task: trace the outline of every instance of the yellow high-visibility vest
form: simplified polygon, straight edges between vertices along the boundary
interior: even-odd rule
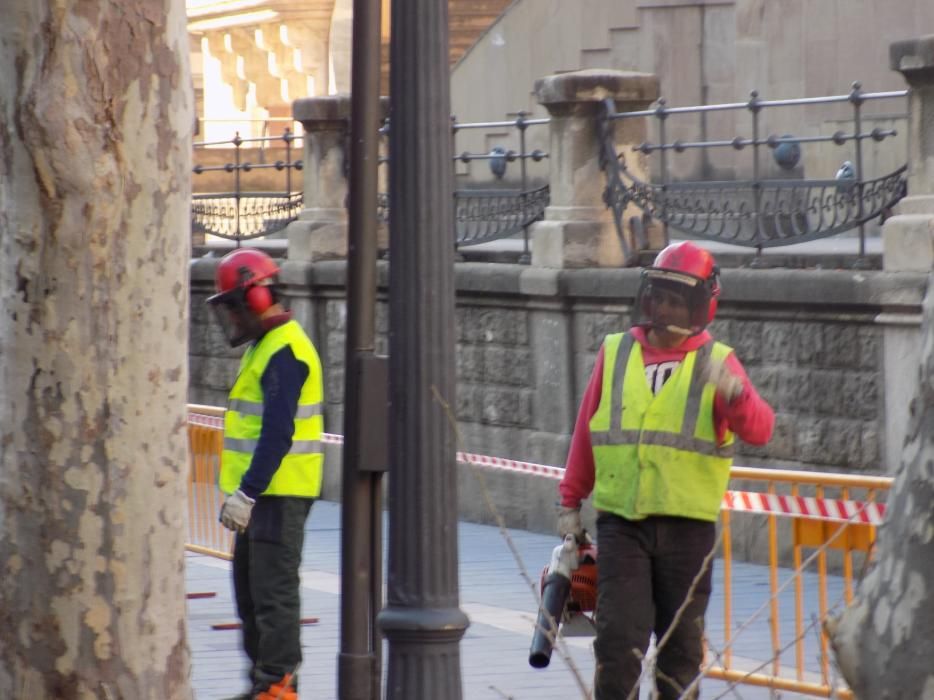
[[[734,449],[734,435],[728,431],[723,442],[718,444],[713,420],[714,386],[699,379],[704,364],[712,360],[724,361],[733,349],[719,342],[708,343],[688,353],[657,395],[653,393],[646,376],[641,347],[630,333],[608,335],[604,341],[604,365],[600,405],[589,423],[595,464],[594,507],[599,510],[611,512],[631,520],[642,519],[650,515],[671,515],[715,522],[728,481]]]
[[[309,372],[301,390],[296,414],[291,448],[283,459],[263,495],[318,497],[321,490],[323,459],[321,440],[323,428],[322,404],[323,400],[323,379],[320,359],[312,343],[297,322],[289,321],[267,332],[242,358],[237,379],[229,395],[227,410],[224,415],[224,437],[219,484],[222,491],[232,493],[238,489],[242,478],[248,469],[262,429],[263,399],[261,379],[271,357],[282,348],[289,346],[297,359],[308,366]]]

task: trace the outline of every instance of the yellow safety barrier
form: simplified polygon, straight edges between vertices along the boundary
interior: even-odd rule
[[[731,472],[731,486],[738,480],[753,483],[754,491],[730,492],[726,501],[731,503],[721,511],[723,567],[724,648],[707,670],[707,676],[727,681],[823,697],[853,698],[847,687],[831,683],[829,642],[821,624],[828,617],[828,552],[837,549],[842,553],[843,603],[849,604],[853,597],[854,575],[854,553],[863,553],[867,561],[876,537],[876,528],[885,507],[878,502],[878,495],[891,487],[892,478],[785,470],[734,467]],[[734,632],[732,616],[733,601],[732,588],[734,517],[741,514],[736,511],[749,511],[766,519],[769,555],[769,595],[763,606],[767,603],[772,655],[768,663],[753,670],[735,668],[733,662],[734,640],[748,624],[743,622]],[[780,594],[790,586],[794,589],[794,629],[792,643],[781,642]],[[779,522],[789,518],[793,568],[789,579],[779,582],[779,572],[789,572],[779,566]],[[816,562],[818,615],[815,624],[806,627],[804,578]],[[819,639],[819,672],[816,679],[810,679],[805,665],[805,638],[810,635]],[[794,665],[789,669],[781,661],[791,648],[794,654]],[[860,500],[851,500],[854,494],[861,496]],[[805,558],[805,550],[813,551]]]
[[[223,441],[223,408],[199,405],[188,405],[188,430],[190,449],[190,468],[188,497],[189,519],[189,531],[186,550],[230,560],[232,556],[233,534],[218,521],[218,514],[223,501],[223,496],[217,487]]]
[[[758,686],[821,697],[853,698],[846,686],[832,684],[828,643],[821,624],[828,614],[828,551],[839,551],[842,557],[843,603],[852,601],[854,582],[854,553],[862,553],[868,560],[876,535],[876,528],[884,507],[877,498],[891,487],[892,478],[784,470],[732,467],[731,489],[738,483],[752,486],[743,491],[729,491],[721,515],[723,586],[715,593],[723,596],[724,636],[722,649],[708,648],[707,676],[733,683]],[[223,498],[217,487],[223,438],[223,408],[191,404],[189,408],[189,432],[191,464],[189,483],[189,533],[187,550],[230,560],[234,536],[216,520]],[[755,668],[740,668],[735,664],[734,645],[742,642],[742,634],[753,620],[747,619],[734,629],[732,580],[733,560],[734,517],[766,518],[767,526],[769,575],[768,592],[755,616],[767,615],[771,641],[771,659]],[[779,595],[790,587],[794,590],[794,629],[792,642],[782,644]],[[816,567],[818,613],[816,623],[805,625],[805,578]],[[784,519],[790,522],[792,569],[780,567],[779,522]],[[805,637],[819,637],[819,672],[808,672],[805,662]],[[793,649],[794,665],[782,663]],[[790,572],[790,577],[780,582],[779,575]]]

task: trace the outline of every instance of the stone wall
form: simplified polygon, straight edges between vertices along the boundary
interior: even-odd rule
[[[725,269],[720,309],[712,328],[715,336],[733,346],[756,385],[778,413],[774,439],[764,448],[741,447],[736,462],[743,465],[887,474],[883,334],[891,327],[917,330],[927,274],[866,271]],[[637,269],[544,270],[517,265],[463,263],[457,264],[457,418],[464,451],[563,466],[577,408],[603,335],[629,326],[629,308],[640,277]],[[284,263],[283,280],[297,319],[307,328],[321,354],[326,378],[326,431],[341,434],[345,321],[344,262]],[[235,373],[238,353],[227,348],[203,301],[210,290],[215,260],[206,257],[192,263],[191,402],[221,405]],[[385,296],[377,304],[378,349],[386,352],[388,324]],[[382,294],[387,269],[381,262]]]

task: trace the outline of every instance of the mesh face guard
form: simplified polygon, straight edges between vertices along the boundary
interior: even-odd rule
[[[245,301],[245,290],[238,288],[224,293],[215,295],[207,300],[213,310],[223,332],[231,347],[236,347],[256,338],[262,334],[262,324],[257,315],[250,310]]]
[[[711,286],[708,282],[684,273],[649,268],[643,271],[640,286],[635,299],[633,315],[633,325],[690,336],[699,334],[708,326],[712,294]]]

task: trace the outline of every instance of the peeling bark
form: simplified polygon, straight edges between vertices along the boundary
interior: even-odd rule
[[[183,0],[126,0],[117,4],[85,0],[0,0],[0,125],[0,435],[0,699],[191,700],[189,655],[185,619],[184,556],[187,463],[186,419],[191,128],[194,120]]]
[[[887,517],[879,533],[876,564],[859,586],[856,599],[839,617],[828,622],[827,627],[841,671],[859,700],[934,700],[934,531],[934,276],[929,275],[922,328],[922,348],[917,392],[911,404],[910,419],[901,460],[887,507]]]

